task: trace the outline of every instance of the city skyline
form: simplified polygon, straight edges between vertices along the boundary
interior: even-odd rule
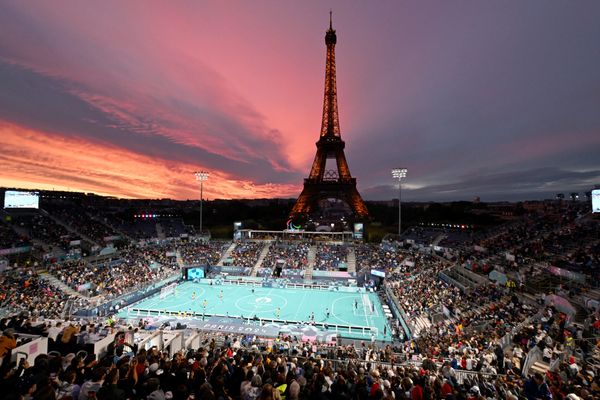
[[[331,7],[338,38],[336,49],[340,126],[351,171],[365,200],[392,199],[398,188],[389,170],[396,167],[408,167],[408,177],[402,182],[405,201],[469,200],[478,195],[484,201],[546,198],[557,192],[585,192],[600,183],[600,50],[598,46],[600,4],[584,1],[566,4],[559,2],[380,3],[375,7],[356,2],[285,4],[150,2],[56,3],[11,1],[0,4],[0,155],[2,167],[0,186],[89,192],[120,197],[195,199],[200,190],[192,172],[204,169],[211,174],[203,189],[207,198],[296,198],[314,158],[321,120],[325,66],[325,36]]]

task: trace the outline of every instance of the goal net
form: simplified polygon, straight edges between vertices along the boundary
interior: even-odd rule
[[[172,294],[175,292],[175,288],[177,287],[177,283],[173,283],[161,288],[160,293],[160,299],[163,299]]]
[[[365,315],[374,315],[375,313],[375,309],[374,304],[369,298],[367,294],[362,294],[362,303]]]

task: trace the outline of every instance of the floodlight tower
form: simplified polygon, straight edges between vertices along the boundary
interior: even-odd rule
[[[199,234],[202,235],[203,229],[202,222],[203,224],[203,182],[207,180],[209,176],[209,172],[203,171],[197,171],[199,172],[195,172],[195,174],[196,180],[200,182],[200,209],[199,230]]]
[[[395,168],[391,170],[393,178],[398,179],[398,186],[399,192],[398,196],[399,206],[398,205],[399,213],[399,217],[398,236],[400,239],[401,229],[401,182],[402,178],[405,178],[407,174],[407,168]]]

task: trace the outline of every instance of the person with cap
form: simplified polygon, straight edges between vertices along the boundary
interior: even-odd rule
[[[467,395],[467,399],[470,400],[476,400],[480,399],[481,395],[481,393],[480,388],[476,385],[475,385],[471,387]]]

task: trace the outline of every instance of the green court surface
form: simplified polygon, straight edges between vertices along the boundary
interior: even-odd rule
[[[256,317],[260,319],[283,321],[290,323],[308,322],[313,314],[315,323],[327,323],[330,330],[334,330],[336,325],[343,337],[351,337],[365,339],[371,338],[371,330],[362,334],[356,332],[362,328],[375,328],[376,340],[391,340],[390,330],[380,302],[376,294],[312,289],[252,287],[248,286],[214,285],[188,281],[178,285],[174,292],[162,298],[157,294],[131,306],[128,311],[123,310],[119,316],[124,317],[132,317],[150,315],[178,316],[183,317],[192,314],[199,316],[203,314],[235,317],[252,318]],[[347,326],[353,326],[352,333],[348,333]],[[386,333],[384,337],[384,325]]]

